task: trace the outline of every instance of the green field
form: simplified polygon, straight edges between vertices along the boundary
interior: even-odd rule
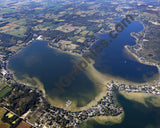
[[[11,30],[6,32],[6,34],[12,35],[17,37],[21,37],[21,38],[25,36],[25,33],[27,29],[27,27],[23,26],[22,26],[17,29],[13,29]]]
[[[1,81],[0,84],[0,89],[2,89],[8,85],[3,81]]]
[[[12,90],[12,88],[8,87],[5,88],[0,91],[0,99],[2,97]]]

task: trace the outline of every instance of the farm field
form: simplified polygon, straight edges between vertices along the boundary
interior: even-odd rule
[[[5,88],[0,91],[0,99],[2,97],[12,90],[12,88],[8,87]]]
[[[6,112],[6,110],[0,107],[0,128],[10,128],[10,125],[6,123],[5,123],[1,120],[3,116]]]

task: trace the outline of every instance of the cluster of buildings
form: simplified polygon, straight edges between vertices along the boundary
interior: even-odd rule
[[[131,85],[119,84],[118,86],[120,91],[124,91],[130,93],[128,92],[132,92],[137,93],[135,92],[144,93],[150,93],[154,95],[160,95],[160,85],[146,85],[148,84],[144,85],[141,85],[137,86]]]
[[[149,93],[155,95],[160,95],[160,82],[153,84],[154,83],[150,84],[148,83],[141,85],[129,85],[120,83],[113,81],[111,81],[108,83],[107,84],[108,87],[113,86],[117,86],[118,90],[120,91],[124,91],[129,93],[133,92],[131,93]]]
[[[52,127],[58,128],[60,127],[64,127],[73,128],[78,127],[81,123],[87,119],[98,116],[116,116],[122,113],[123,111],[122,107],[118,104],[115,103],[115,99],[113,97],[114,90],[115,88],[114,86],[110,86],[107,90],[106,92],[106,96],[104,96],[101,100],[97,102],[98,103],[87,110],[85,110],[74,112],[68,111],[61,108],[57,108],[49,105],[45,109],[41,109],[42,111],[40,115],[35,124],[35,127],[39,128]]]

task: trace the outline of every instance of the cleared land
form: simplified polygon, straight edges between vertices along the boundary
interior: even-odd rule
[[[30,128],[32,126],[27,123],[23,121],[15,128]]]
[[[0,128],[10,128],[10,125],[6,123],[5,123],[1,120],[3,116],[6,112],[6,110],[0,107]]]

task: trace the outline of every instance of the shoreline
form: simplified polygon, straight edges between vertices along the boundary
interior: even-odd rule
[[[69,51],[64,51],[58,48],[54,47],[53,47],[48,44],[48,47],[57,51],[60,53],[68,54],[68,55],[81,57],[82,55],[77,53],[67,52]]]
[[[143,64],[152,66],[156,66],[158,69],[159,75],[160,73],[160,66],[159,65],[152,62],[146,62],[148,61],[144,62],[143,63],[143,59],[142,61],[140,56],[139,58],[136,54],[129,50],[128,45],[125,45],[124,48],[127,52],[133,56],[138,62]]]
[[[44,86],[40,81],[38,78],[34,77],[30,78],[28,76],[28,78],[33,80],[37,83],[40,83],[36,85],[34,85],[30,83],[23,82],[23,80],[19,80],[15,75],[13,70],[12,72],[12,70],[8,68],[7,70],[12,74],[13,74],[14,81],[20,84],[22,84],[29,87],[38,89],[38,90],[42,91],[43,96],[45,99],[46,95],[46,92],[44,88]],[[24,80],[26,80],[25,78]]]
[[[24,49],[30,45],[32,43],[34,43],[32,42],[36,40],[31,40],[26,44],[28,45],[25,45],[19,48],[10,56],[8,56],[10,57],[6,60],[7,64],[6,68],[8,68],[8,63],[11,58],[19,53]]]

